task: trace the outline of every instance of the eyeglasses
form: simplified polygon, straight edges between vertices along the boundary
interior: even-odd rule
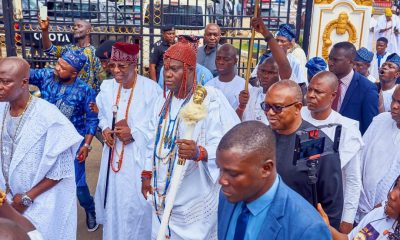
[[[299,102],[295,102],[285,106],[280,106],[270,105],[265,102],[263,102],[259,105],[261,105],[261,109],[265,111],[266,112],[267,112],[271,109],[276,113],[278,114],[282,112],[284,108],[287,108],[294,105],[295,104]]]

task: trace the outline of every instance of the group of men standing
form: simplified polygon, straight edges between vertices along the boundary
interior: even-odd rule
[[[163,238],[179,239],[330,239],[334,236],[369,234],[364,228],[352,230],[354,223],[363,224],[363,218],[392,193],[390,207],[400,215],[400,197],[395,182],[400,174],[400,88],[393,85],[400,74],[400,56],[391,54],[378,70],[382,91],[392,90],[390,100],[362,73],[353,69],[355,62],[369,60],[370,56],[349,42],[339,42],[332,47],[325,70],[316,59],[305,64],[301,48],[293,44],[294,34],[291,25],[282,25],[276,37],[267,29],[260,17],[251,19],[251,26],[263,36],[270,49],[257,66],[255,86],[246,86],[246,81],[237,74],[237,51],[231,44],[218,45],[221,33],[217,24],[209,24],[205,30],[205,45],[198,48],[198,39],[192,36],[180,36],[176,44],[172,28],[164,28],[164,39],[152,52],[149,79],[137,73],[139,45],[122,42],[109,43],[101,56],[113,78],[99,82],[100,63],[89,41],[90,25],[82,20],[75,23],[74,34],[78,44],[61,47],[53,46],[46,36],[48,21],[41,21],[45,51],[59,57],[54,69],[30,69],[28,63],[21,58],[11,57],[0,60],[0,98],[2,175],[0,184],[8,203],[34,225],[25,232],[33,239],[41,234],[44,239],[76,239],[76,196],[86,211],[88,231],[95,231],[99,224],[103,224],[103,239],[155,239],[164,226],[163,215],[172,207]],[[91,197],[86,183],[85,163],[98,127],[104,144],[95,198]],[[303,140],[323,140],[322,144],[313,146],[312,152],[301,151]],[[31,96],[28,84],[38,85],[42,98]],[[378,115],[380,102],[391,111]],[[388,232],[366,225],[377,232],[378,236],[386,236]],[[184,121],[182,116],[193,110],[195,114]],[[177,169],[181,169],[183,175],[174,182]],[[332,227],[327,226],[316,210],[317,205],[320,213]],[[163,78],[163,90],[154,80]],[[397,223],[393,228],[395,234],[400,228]],[[294,157],[295,148],[299,153]],[[170,196],[176,190],[176,196]]]

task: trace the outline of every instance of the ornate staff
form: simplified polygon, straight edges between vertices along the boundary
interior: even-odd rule
[[[104,208],[106,208],[107,198],[108,191],[109,177],[110,170],[112,162],[111,163],[112,158],[112,154],[114,149],[115,144],[115,140],[114,142],[114,146],[110,147],[109,146],[108,164],[106,178],[106,182],[104,200]],[[111,131],[114,131],[115,127],[116,117],[118,109],[118,105],[114,105],[112,111],[113,109],[113,117],[112,122]]]
[[[203,102],[207,94],[207,92],[205,88],[201,86],[197,86],[195,90],[191,101],[185,106],[181,109],[179,117],[183,122],[187,126],[183,136],[183,139],[192,139],[193,132],[196,126],[197,122],[203,119],[207,116],[207,109]],[[166,197],[166,203],[163,214],[159,231],[157,236],[157,240],[164,240],[166,237],[166,230],[167,230],[171,212],[179,186],[186,160],[179,158],[177,164],[174,169],[173,175],[171,181],[170,189]]]
[[[254,41],[255,35],[255,31],[254,27],[251,31],[251,37],[250,41],[248,57],[247,61],[246,78],[245,90],[248,91],[248,87],[250,79],[251,62],[252,60]],[[259,0],[257,0],[255,1],[255,5],[254,16],[256,17],[258,16],[259,6]]]

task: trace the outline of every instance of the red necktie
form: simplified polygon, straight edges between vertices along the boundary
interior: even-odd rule
[[[338,109],[338,105],[341,95],[341,84],[342,84],[341,80],[339,80],[338,89],[337,87],[336,97],[333,102],[332,105],[332,109],[338,112],[339,112],[340,109]]]

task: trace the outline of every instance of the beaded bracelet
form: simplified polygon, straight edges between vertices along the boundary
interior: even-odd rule
[[[141,175],[141,179],[144,180],[148,180],[152,178],[152,172],[150,171],[144,171],[146,170],[142,171]]]
[[[194,160],[197,162],[202,161],[205,156],[207,151],[206,150],[205,148],[201,146],[197,146],[196,150],[197,152],[198,150],[199,154],[196,153],[197,158]]]

